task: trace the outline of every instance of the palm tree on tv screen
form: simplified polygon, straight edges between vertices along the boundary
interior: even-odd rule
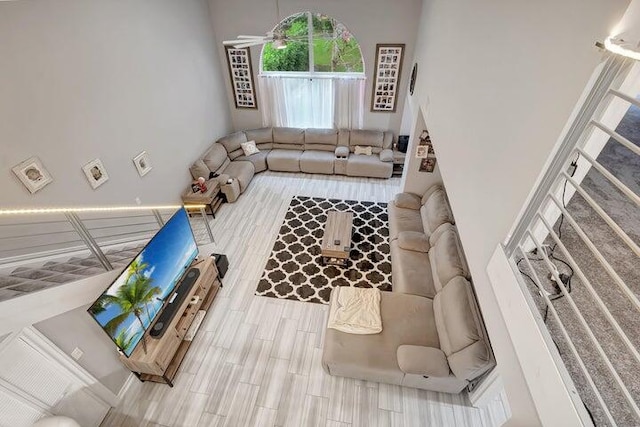
[[[135,337],[135,335],[131,335],[126,332],[126,330],[122,330],[115,338],[114,336],[114,341],[117,346],[122,349],[125,349],[129,347],[132,343]]]
[[[161,293],[161,288],[152,286],[153,279],[144,275],[144,271],[148,267],[148,263],[141,263],[138,258],[132,262],[127,271],[127,278],[124,284],[118,288],[115,295],[104,295],[100,304],[104,307],[108,304],[116,304],[120,309],[122,313],[110,320],[103,328],[116,340],[115,333],[117,329],[126,319],[131,313],[135,316],[143,331],[145,327],[141,316],[144,310],[150,324],[151,318],[148,309],[148,304],[152,302],[156,296]],[[129,345],[132,337],[129,337]],[[123,336],[123,339],[128,337]],[[124,349],[127,347],[120,347]]]

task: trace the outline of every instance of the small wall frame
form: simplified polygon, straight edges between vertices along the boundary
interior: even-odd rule
[[[250,48],[235,48],[231,46],[225,46],[225,50],[234,98],[236,108],[257,109],[257,100],[255,90],[250,52]]]
[[[405,44],[376,44],[376,61],[371,103],[371,112],[395,112],[397,102]]]

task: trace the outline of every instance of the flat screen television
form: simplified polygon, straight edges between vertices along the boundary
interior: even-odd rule
[[[87,311],[97,322],[126,356],[130,356],[160,311],[165,301],[173,292],[177,284],[198,253],[196,242],[185,209],[181,208],[166,223],[116,279],[90,307]]]

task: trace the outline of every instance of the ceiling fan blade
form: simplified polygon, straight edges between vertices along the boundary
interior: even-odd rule
[[[258,41],[239,43],[238,43],[232,46],[236,48],[238,49],[248,47],[261,45],[266,43],[269,41],[263,40],[259,41]]]
[[[266,42],[270,40],[260,39],[242,39],[240,40],[229,40],[223,41],[223,45],[228,46],[236,46],[242,44],[261,44]]]
[[[237,39],[263,39],[269,36],[264,36],[246,35],[239,35],[238,34]]]

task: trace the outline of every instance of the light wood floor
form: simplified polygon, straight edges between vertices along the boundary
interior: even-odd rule
[[[325,375],[320,362],[328,306],[254,296],[254,292],[292,196],[297,195],[386,202],[399,190],[400,179],[382,180],[266,172],[256,176],[247,191],[234,204],[224,205],[211,223],[217,243],[201,247],[201,253],[222,252],[230,258],[230,268],[223,281],[224,287],[218,295],[178,374],[174,388],[159,384],[134,382],[119,407],[112,409],[102,426],[325,426],[336,427],[361,426],[499,426],[508,418],[505,395],[499,396],[485,409],[471,408],[466,395],[452,395]]]

